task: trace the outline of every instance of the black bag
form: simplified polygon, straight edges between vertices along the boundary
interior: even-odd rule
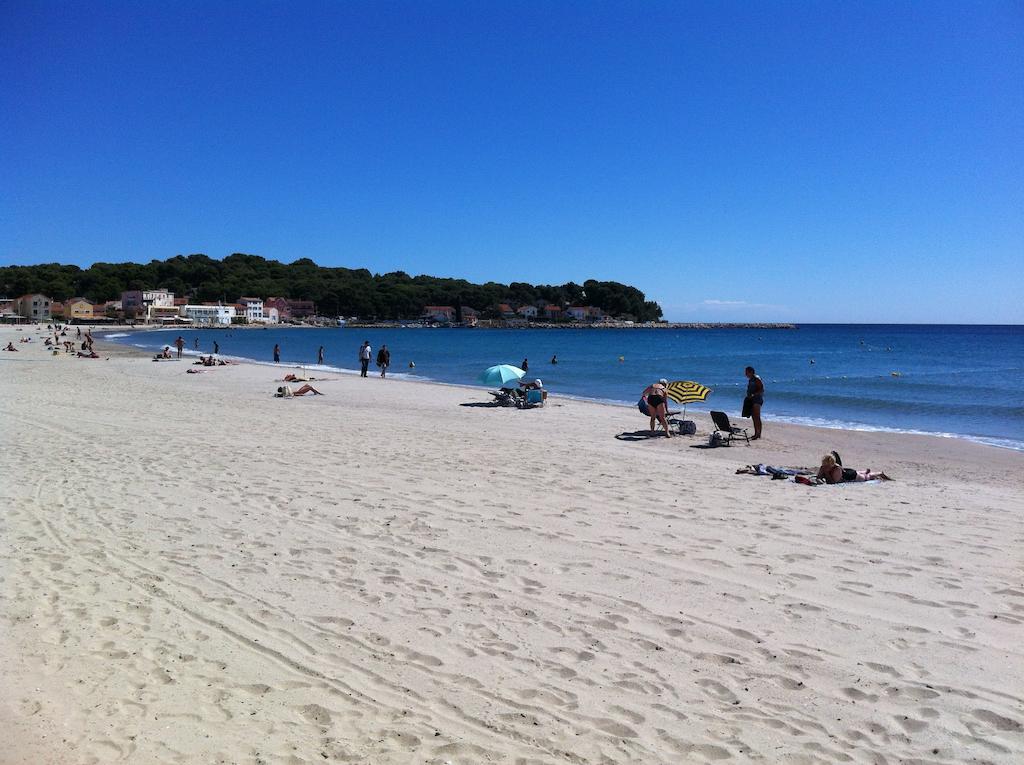
[[[752,401],[749,396],[744,398],[742,408],[741,417],[746,418],[751,417],[752,413]]]

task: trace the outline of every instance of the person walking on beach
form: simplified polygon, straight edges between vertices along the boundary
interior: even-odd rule
[[[318,356],[317,365],[324,365],[324,361],[325,349],[321,344],[318,351]]]
[[[274,363],[280,363],[280,349],[279,344],[275,344],[273,351],[273,357]]]
[[[524,357],[520,368],[525,372],[529,372],[528,359]]]
[[[761,438],[762,431],[761,410],[763,403],[764,386],[760,377],[755,373],[755,369],[751,366],[747,366],[744,371],[748,381],[746,396],[743,403],[742,416],[752,418],[754,433],[750,440],[755,440]]]
[[[219,354],[219,343],[215,340],[213,343],[213,353],[215,354]]]
[[[176,339],[175,344],[177,351],[177,358],[181,359],[185,343],[184,338],[180,336]]]
[[[199,338],[195,336],[194,341],[194,350],[198,351],[199,349]]]
[[[376,363],[380,370],[380,376],[382,379],[386,377],[386,371],[390,364],[390,351],[388,350],[386,345],[382,345],[376,357]]]
[[[361,371],[360,374],[361,377],[367,377],[368,366],[370,362],[372,354],[372,350],[369,342],[367,339],[359,350],[359,358]]]

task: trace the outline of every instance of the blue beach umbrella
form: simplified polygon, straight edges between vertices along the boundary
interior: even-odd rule
[[[490,367],[482,372],[478,377],[478,381],[483,384],[503,388],[516,383],[525,376],[526,372],[518,367],[506,364],[502,364]]]

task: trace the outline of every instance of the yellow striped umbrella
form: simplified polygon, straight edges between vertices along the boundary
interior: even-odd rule
[[[685,408],[686,404],[706,400],[707,396],[712,392],[710,388],[693,381],[677,380],[669,383],[667,387],[667,397],[673,401],[684,405],[683,416],[685,419]]]

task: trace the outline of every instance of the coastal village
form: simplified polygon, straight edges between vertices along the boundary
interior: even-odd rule
[[[0,297],[0,324],[35,323],[56,320],[72,324],[91,324],[214,327],[245,325],[328,325],[369,327],[420,326],[439,326],[517,328],[599,327],[610,328],[652,327],[663,328],[714,328],[718,327],[795,328],[793,324],[778,323],[724,324],[712,323],[635,322],[631,318],[610,316],[597,307],[588,305],[520,304],[500,303],[482,312],[470,306],[429,305],[415,318],[393,321],[319,316],[314,301],[274,297],[241,296],[236,302],[194,302],[188,297],[180,297],[165,288],[154,289],[124,291],[119,300],[96,302],[80,296],[59,302],[44,294],[32,293],[13,298]]]

